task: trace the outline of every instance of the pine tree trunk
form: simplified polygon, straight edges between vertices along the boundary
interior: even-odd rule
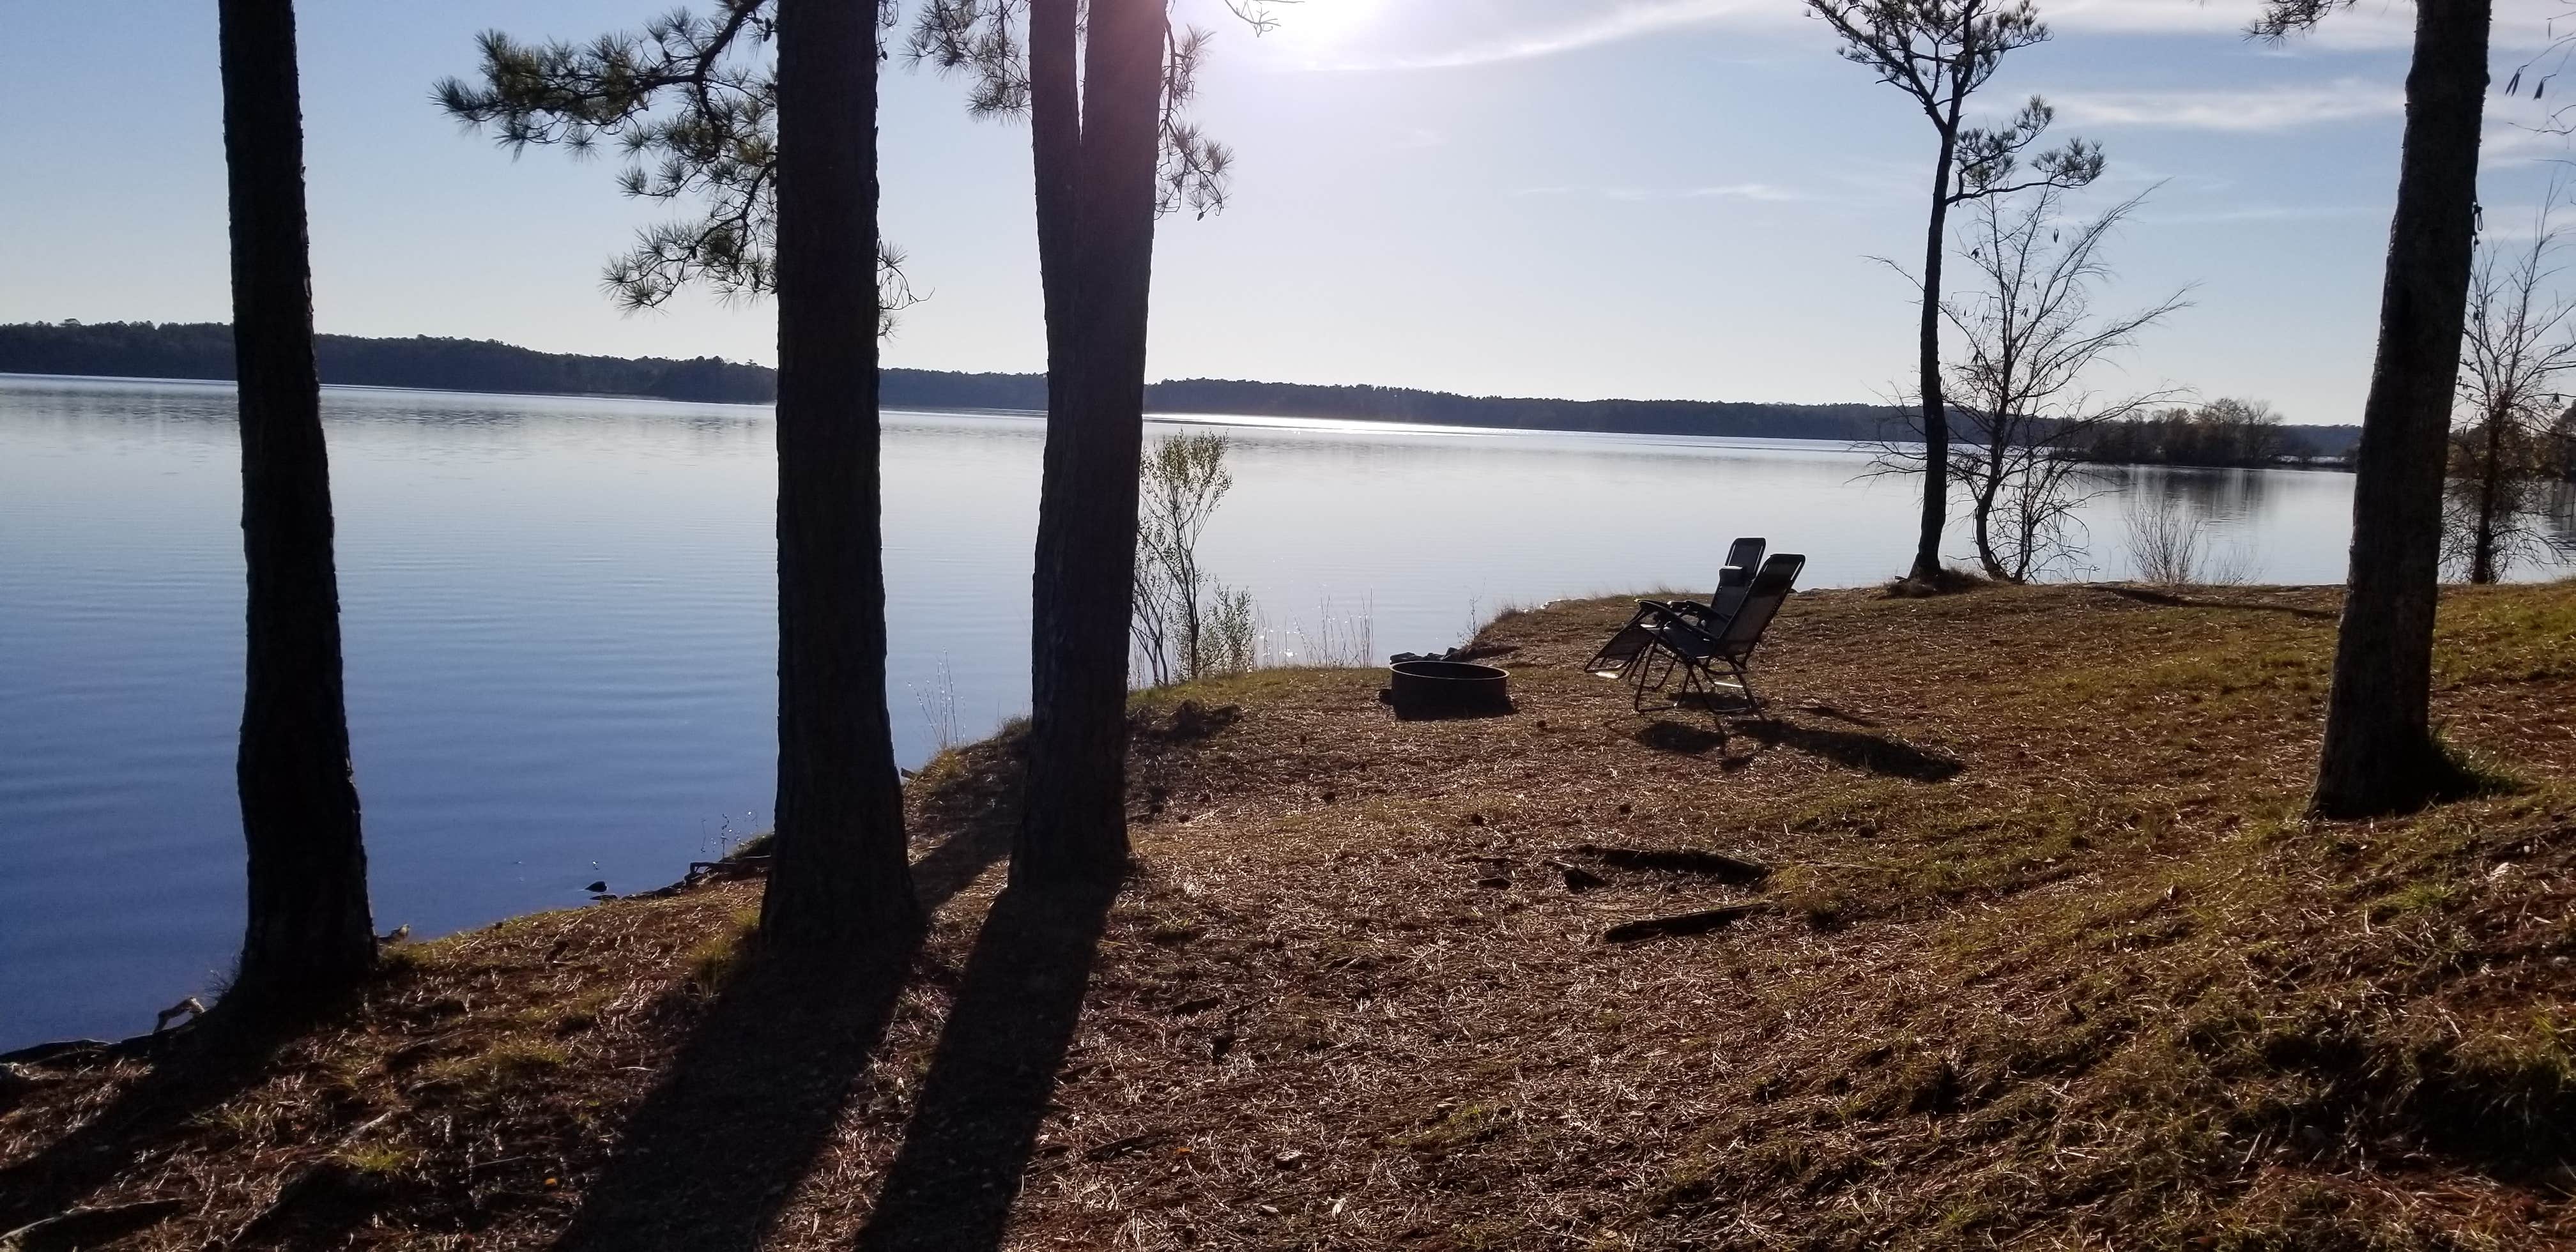
[[[1075,92],[1070,82],[1072,19],[1069,0],[1037,0],[1031,11],[1031,53],[1042,266],[1046,272],[1050,411],[1041,493],[1032,614],[1032,701],[1026,805],[1012,860],[1012,881],[1102,881],[1124,874],[1128,849],[1124,807],[1126,651],[1134,572],[1144,384],[1166,22],[1163,0],[1092,0],[1080,95],[1079,152],[1067,177],[1061,149]],[[1072,223],[1049,222],[1051,205]]]
[[[1925,442],[1924,482],[1917,552],[1908,576],[1925,580],[1937,578],[1941,571],[1941,541],[1946,521],[1950,434],[1940,375],[1939,335],[1941,286],[1949,192],[1955,158],[1958,105],[1952,102],[1950,125],[1942,130],[1928,223],[1919,332],[1919,359],[1922,429]]]
[[[222,0],[219,13],[243,487],[242,523],[247,571],[246,690],[237,761],[239,798],[248,852],[248,923],[230,999],[257,1010],[324,998],[364,977],[375,961],[358,796],[354,785],[345,711],[329,474],[315,366],[294,21],[291,0]]]
[[[2441,536],[2441,495],[2472,255],[2478,152],[2487,69],[2490,0],[2419,0],[2397,200],[2383,290],[2380,336],[2357,459],[2351,563],[2313,806],[2325,815],[2354,816],[2395,811],[2422,802],[2439,776],[2429,728],[2430,673]]]
[[[885,602],[881,559],[877,343],[876,5],[870,0],[779,0],[778,400],[779,743],[775,854],[763,906],[763,939],[792,951],[844,951],[894,940],[918,926],[919,912],[909,874],[885,689]]]

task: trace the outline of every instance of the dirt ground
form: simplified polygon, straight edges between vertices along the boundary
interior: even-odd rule
[[[1756,664],[1772,720],[1692,708],[1645,713],[1580,664],[1629,609],[1608,599],[1508,615],[1477,640],[1510,673],[1517,712],[1488,720],[1400,721],[1376,699],[1379,671],[1273,670],[1139,697],[1131,790],[1138,872],[1114,901],[999,892],[1016,794],[1010,736],[943,756],[908,789],[930,933],[902,959],[821,976],[769,970],[748,949],[756,880],[549,914],[400,949],[380,985],[319,1027],[259,1048],[184,1047],[163,1061],[73,1056],[0,1074],[0,1231],[81,1207],[96,1233],[42,1247],[1367,1248],[1963,1247],[2465,1248],[2576,1246],[2576,584],[2453,592],[2444,602],[2436,715],[2487,791],[2402,820],[2324,824],[2302,818],[2338,598],[2332,590],[2045,587],[1906,601],[1857,590],[1796,596]],[[1699,932],[1610,942],[1614,926],[1737,905]]]

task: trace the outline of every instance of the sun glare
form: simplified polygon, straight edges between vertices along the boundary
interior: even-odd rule
[[[1345,46],[1361,37],[1384,9],[1384,0],[1295,0],[1295,3],[1281,3],[1272,10],[1280,20],[1279,34],[1290,37],[1299,44],[1310,47]]]

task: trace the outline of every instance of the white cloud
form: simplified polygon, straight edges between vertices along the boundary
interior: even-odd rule
[[[2135,220],[2146,225],[2190,225],[2301,221],[2386,214],[2387,206],[2345,205],[2251,205],[2231,208],[2140,213]]]
[[[1684,199],[1734,199],[1776,202],[1795,201],[1809,199],[1804,193],[1766,183],[1741,183],[1687,189],[1681,194]]]
[[[2082,127],[2142,127],[2243,132],[2258,132],[2402,115],[2404,100],[2400,86],[2345,78],[2330,83],[2259,90],[2199,90],[2045,93],[2065,123]]]
[[[1808,18],[1798,0],[1494,0],[1485,5],[1419,6],[1372,29],[1378,53],[1314,57],[1301,68],[1332,71],[1431,70],[1530,60],[1659,35],[1714,30],[1781,32],[1806,25],[1822,44],[1830,36]],[[2045,19],[2059,35],[2207,36],[2240,46],[2262,0],[2052,0],[2043,6]],[[2310,31],[2283,42],[2278,51],[2289,58],[2325,51],[2403,50],[2412,44],[2413,7],[2398,0],[2359,0]],[[2551,46],[2555,38],[2544,15],[2499,12],[2491,36],[2499,55]]]
[[[1675,188],[1651,188],[1627,186],[1549,186],[1524,188],[1510,194],[1518,198],[1585,196],[1632,203],[1691,200],[1730,200],[1760,202],[1789,202],[1813,199],[1804,192],[1768,183],[1743,183]]]
[[[1381,58],[1319,63],[1310,68],[1349,71],[1446,69],[1541,58],[1670,31],[1733,24],[1783,25],[1782,14],[1794,18],[1798,10],[1790,0],[1761,3],[1756,0],[1631,0],[1622,4],[1576,3],[1562,6],[1577,11],[1571,19],[1560,16],[1523,23],[1501,36],[1452,44],[1444,48]],[[1479,20],[1479,25],[1492,26],[1491,20]]]
[[[2209,35],[2240,41],[2262,6],[2259,0],[2051,0],[2043,5],[2043,15],[2053,30],[2061,33],[2160,36]],[[2412,7],[2392,0],[2362,0],[2330,16],[2313,30],[2283,41],[2282,50],[2294,54],[2313,48],[2341,51],[2411,47]],[[2498,35],[2504,35],[2504,23],[2498,23]]]

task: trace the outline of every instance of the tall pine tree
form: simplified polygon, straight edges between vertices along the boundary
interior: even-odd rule
[[[1028,116],[1048,350],[1049,407],[1032,598],[1032,695],[1026,800],[1012,859],[1013,882],[1102,882],[1123,875],[1129,851],[1124,809],[1128,630],[1132,606],[1148,321],[1155,221],[1176,207],[1211,212],[1222,204],[1229,153],[1180,120],[1209,37],[1173,28],[1163,0],[929,0],[913,37],[915,55],[974,77],[971,106],[976,112]],[[1258,0],[1241,0],[1234,9],[1259,30],[1270,24]]]
[[[878,25],[873,0],[778,0],[778,176],[776,284],[779,338],[778,454],[779,742],[775,860],[763,907],[764,938],[808,950],[886,942],[917,925],[885,694],[887,643],[882,559],[878,415],[879,355],[876,98]]]
[[[2487,71],[2491,0],[2419,0],[2397,192],[2384,276],[2378,341],[2357,456],[2348,591],[2341,619],[2313,807],[2324,816],[2361,816],[2411,808],[2441,791],[2450,775],[2430,727],[2431,658],[2438,591],[2446,452],[2473,261],[2478,159]],[[2254,31],[2274,40],[2311,26],[2348,0],[2272,0]]]
[[[704,215],[650,229],[606,271],[611,289],[629,306],[652,306],[689,283],[779,299],[778,458],[779,715],[775,853],[763,910],[763,937],[783,950],[834,951],[885,940],[917,926],[886,701],[878,417],[878,344],[889,310],[906,299],[877,231],[876,90],[882,28],[892,9],[873,0],[730,0],[706,19],[677,14],[585,44],[523,44],[495,31],[481,37],[481,81],[446,80],[435,89],[441,106],[467,124],[494,129],[504,146],[561,145],[584,152],[603,137],[618,140],[636,160],[620,179],[628,194],[661,201],[703,200]]]
[[[291,0],[220,0],[219,22],[243,484],[242,524],[247,570],[246,690],[237,764],[239,799],[248,851],[248,924],[227,1008],[260,1012],[318,1000],[361,979],[376,961],[359,814],[345,715],[330,484],[315,361],[294,16]]]

